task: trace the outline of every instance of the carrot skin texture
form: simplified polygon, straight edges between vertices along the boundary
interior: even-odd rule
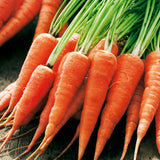
[[[127,151],[128,146],[131,140],[132,136],[138,125],[139,120],[139,116],[140,106],[141,102],[144,89],[144,77],[143,75],[139,82],[136,88],[134,93],[127,110],[127,114],[126,117],[127,115],[126,124],[126,129],[124,145],[123,152],[120,160],[123,160]]]
[[[35,39],[39,34],[44,33],[48,33],[50,28],[51,23],[53,18],[56,13],[62,2],[62,0],[42,0],[42,6],[40,10],[38,22],[35,30],[35,34],[33,39]]]
[[[90,66],[90,60],[85,56],[77,52],[72,52],[71,54],[70,52],[62,66],[61,64],[58,71],[59,81],[55,95],[55,101],[54,105],[51,110],[49,117],[49,122],[45,131],[45,137],[43,141],[42,140],[42,145],[44,142],[44,145],[39,149],[43,151],[48,144],[49,144],[52,139],[52,132],[54,132],[54,128],[61,122],[67,110],[68,106],[75,94],[77,90],[80,86]],[[70,73],[69,75],[68,77],[68,73]]]
[[[131,54],[123,54],[117,58],[117,69],[112,81],[110,88],[110,89],[107,96],[106,103],[102,112],[100,127],[99,128],[97,137],[96,148],[94,158],[94,160],[97,160],[101,153],[105,145],[105,144],[110,137],[117,123],[118,123],[125,112],[128,106],[135,89],[143,73],[144,69],[144,65],[143,61],[136,56],[135,56]]]
[[[88,55],[88,56],[91,60],[92,58],[96,52],[96,51],[100,50],[104,50],[105,42],[106,40],[105,39],[101,39],[90,51]],[[121,50],[121,49],[118,43],[113,43],[111,51],[111,53],[115,55],[116,56],[118,56],[120,54]]]
[[[15,0],[1,0],[0,3],[0,29],[2,27],[9,18],[10,17],[13,10],[14,10],[15,4]]]
[[[30,112],[34,111],[35,107],[40,103],[43,98],[44,98],[51,87],[53,83],[55,77],[55,73],[49,68],[42,65],[39,65],[34,71],[28,83],[20,100],[17,104],[17,108],[14,116],[14,120],[12,128],[7,136],[7,137],[2,145],[1,144],[0,150],[1,150],[13,134],[15,131],[15,130],[19,128],[23,122]]]
[[[58,57],[58,58],[55,63],[52,69],[54,72],[57,72],[60,64],[63,58],[66,54],[74,51],[76,45],[80,35],[77,33],[73,33],[73,34],[70,39],[69,39],[67,43]]]
[[[160,68],[160,51],[154,51],[147,55],[145,66],[145,80],[144,78],[145,85],[145,89],[143,95],[140,110],[139,119],[139,124],[137,130],[137,139],[135,149],[134,159],[136,159],[137,154],[139,146],[141,141],[145,135],[154,117],[159,105],[160,101],[160,76],[159,72]]]
[[[15,87],[12,95],[9,107],[5,114],[2,116],[4,117],[8,114],[11,109],[16,105],[23,93],[24,89],[26,86],[29,80],[32,73],[37,66],[41,64],[45,64],[52,51],[58,42],[58,40],[49,34],[45,33],[39,35],[32,44],[30,48],[26,58],[21,69],[18,79],[16,81]]]
[[[40,9],[42,0],[25,0],[24,2],[17,11],[14,16],[15,17],[11,17],[9,20],[5,25],[5,26],[1,28],[0,33],[0,46],[2,46],[2,45],[16,34],[34,18],[38,13]]]
[[[11,16],[15,16],[14,15],[23,3],[25,1],[23,0],[15,0],[15,6]]]
[[[88,79],[86,89],[84,104],[82,111],[80,123],[80,129],[79,144],[79,148],[78,159],[80,160],[82,157],[91,135],[93,131],[95,126],[106,96],[108,89],[109,85],[116,70],[117,66],[117,61],[116,56],[113,55],[113,54],[103,50],[98,50],[95,54],[93,58],[92,57],[91,66],[88,75]]]

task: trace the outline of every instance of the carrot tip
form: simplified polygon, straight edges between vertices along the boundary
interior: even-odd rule
[[[137,155],[139,147],[141,140],[141,138],[137,138],[136,145],[135,146],[134,159],[132,160],[136,160],[137,159]]]

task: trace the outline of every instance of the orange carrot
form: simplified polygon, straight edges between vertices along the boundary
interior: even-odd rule
[[[133,134],[137,127],[139,120],[139,116],[140,106],[141,102],[144,89],[144,78],[142,75],[142,77],[136,88],[132,98],[128,107],[127,114],[126,125],[126,129],[124,145],[123,152],[120,160],[123,160],[127,151],[128,146],[131,140]]]
[[[15,0],[8,0],[10,1],[6,0],[1,0],[0,3],[0,28],[1,28],[11,15],[12,11],[14,10],[15,4]]]
[[[159,154],[160,154],[160,105],[159,105],[155,116],[155,120],[156,130],[156,143]]]
[[[7,23],[6,23],[4,27],[1,28],[0,33],[0,46],[1,46],[7,41],[11,38],[17,33],[32,20],[37,15],[39,11],[41,6],[41,1],[43,0],[24,0],[24,2],[17,11],[14,16],[15,17],[11,17]]]
[[[131,54],[123,54],[117,58],[117,69],[112,81],[111,86],[109,92],[107,96],[106,103],[105,105],[102,113],[100,127],[99,127],[95,151],[94,160],[97,160],[103,149],[105,145],[105,144],[110,137],[117,123],[118,123],[125,112],[129,104],[130,100],[139,81],[143,73],[144,69],[144,65],[143,61],[139,59],[140,58]]]
[[[80,35],[77,33],[73,33],[73,34],[70,39],[69,39],[67,43],[58,57],[55,63],[54,64],[53,68],[52,68],[54,72],[57,72],[58,70],[59,65],[63,57],[68,53],[74,51],[76,45]]]
[[[25,1],[23,0],[15,0],[15,6],[13,12],[11,16],[15,16],[14,15],[23,3]]]
[[[26,58],[21,69],[18,79],[16,80],[16,84],[12,95],[9,107],[5,113],[2,117],[1,120],[7,115],[12,108],[16,105],[23,93],[25,87],[29,80],[32,73],[36,67],[40,64],[45,64],[52,51],[58,42],[58,40],[49,34],[45,33],[44,33],[40,35],[33,41]]]
[[[91,59],[92,59],[92,58],[96,52],[96,51],[100,50],[104,50],[105,42],[106,40],[105,39],[101,39],[91,50],[88,55]],[[111,52],[112,53],[116,56],[120,54],[121,50],[121,49],[118,43],[113,43],[112,47]]]
[[[40,116],[39,124],[35,134],[33,138],[26,151],[19,156],[20,157],[27,153],[32,147],[39,137],[41,136],[45,129],[48,123],[49,115],[50,111],[54,104],[54,100],[55,92],[57,88],[58,83],[58,79],[56,78],[55,82],[53,83],[55,83],[51,90],[50,91],[48,99],[46,104]],[[56,73],[60,64],[60,62],[62,63],[64,62],[64,58],[62,62],[61,61],[63,57],[64,55],[65,57],[65,54],[69,52],[74,51],[74,49],[78,40],[79,36],[79,34],[75,33],[74,33],[69,40],[62,51],[54,65],[52,69],[55,73]]]
[[[107,52],[103,50],[98,50],[94,55],[91,62],[91,66],[89,71],[87,84],[86,89],[84,104],[82,111],[80,123],[80,129],[79,144],[79,148],[78,159],[80,160],[82,157],[89,140],[94,128],[96,123],[105,99],[108,89],[108,87],[116,70],[117,64],[117,60],[115,56],[111,53]]]
[[[42,142],[38,148],[28,159],[29,159],[35,155],[39,150],[44,151],[45,149],[49,144],[52,140],[54,135],[53,134],[57,125],[62,121],[69,104],[80,86],[84,78],[87,73],[90,63],[89,59],[85,56],[77,52],[70,52],[72,53],[68,54],[64,57],[66,61],[62,61],[60,66],[59,67],[56,77],[58,84],[54,82],[54,85],[57,85],[55,95],[54,105],[51,110],[49,117],[49,122],[46,128],[45,132],[45,136]]]
[[[39,34],[44,33],[48,33],[50,28],[50,23],[51,25],[52,20],[56,13],[62,2],[62,0],[42,0],[42,8],[41,6],[38,22],[36,28],[34,38],[32,39],[35,39]]]
[[[0,94],[0,111],[1,111],[7,107],[9,105],[12,93],[16,82],[13,82],[7,86]]]
[[[160,51],[156,51],[152,52],[148,55],[147,56],[145,66],[145,81],[144,79],[145,85],[145,89],[143,95],[140,109],[139,120],[139,124],[137,130],[137,138],[134,156],[134,160],[136,159],[137,154],[139,146],[141,141],[145,135],[155,115],[155,114],[160,102],[160,94],[159,89],[160,91],[160,84],[159,86],[160,80],[159,74],[160,66]]]
[[[28,115],[29,114],[32,112],[34,112],[35,108],[41,101],[44,98],[51,87],[52,86],[55,75],[55,73],[49,68],[45,66],[41,65],[39,65],[34,71],[28,83],[20,100],[17,104],[17,107],[16,112],[14,116],[14,120],[12,128],[7,135],[6,139],[5,140],[1,146],[0,149],[1,151],[2,149],[16,130],[23,124],[23,122]]]

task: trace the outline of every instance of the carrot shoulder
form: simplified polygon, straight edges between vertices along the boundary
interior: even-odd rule
[[[32,73],[37,66],[41,64],[45,64],[52,51],[58,42],[58,40],[49,34],[45,33],[41,34],[33,41],[33,42],[29,50],[26,58],[24,62],[15,85],[13,93],[11,99],[9,107],[5,114],[4,113],[3,118],[8,114],[11,109],[15,106],[21,97],[26,86],[29,80]]]
[[[56,13],[62,2],[62,0],[42,0],[42,8],[41,6],[38,22],[36,28],[34,38],[32,39],[35,39],[39,34],[44,33],[48,33],[50,28],[51,23],[53,18]]]
[[[88,55],[88,58],[89,56],[92,60],[92,58],[96,52],[96,51],[100,50],[104,50],[105,43],[106,39],[101,39],[91,50]],[[120,54],[121,50],[121,49],[118,43],[113,43],[111,50],[111,53],[115,55],[116,56],[118,56]]]
[[[160,78],[159,74],[160,66],[160,51],[154,51],[147,55],[145,66],[145,81],[144,79],[145,85],[145,89],[143,95],[140,110],[139,119],[139,124],[137,130],[137,138],[135,150],[134,159],[136,159],[137,154],[139,146],[141,141],[145,135],[154,117],[160,102]]]
[[[7,23],[6,23],[4,27],[1,28],[0,33],[0,46],[2,46],[2,45],[16,34],[25,26],[37,15],[39,11],[41,6],[41,1],[43,0],[25,0],[23,4],[20,7],[15,14],[13,18],[12,16]]]
[[[108,87],[116,70],[117,64],[117,60],[115,56],[111,53],[107,52],[103,50],[98,50],[100,51],[97,51],[92,59],[91,64],[88,75],[88,79],[86,89],[84,104],[82,111],[80,123],[80,129],[79,144],[79,148],[78,159],[80,160],[81,159],[86,147],[88,143],[95,126],[106,96],[108,89]]]
[[[105,145],[105,144],[110,137],[117,123],[118,123],[125,112],[128,106],[133,94],[136,87],[143,73],[144,69],[144,63],[138,57],[131,54],[123,54],[117,58],[117,69],[110,87],[110,89],[107,96],[106,103],[102,112],[100,127],[99,128],[97,137],[96,148],[94,158],[94,160],[97,160],[103,149]]]

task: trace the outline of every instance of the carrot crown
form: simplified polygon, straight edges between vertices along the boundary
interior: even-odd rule
[[[118,1],[110,0],[106,0],[108,1],[103,0],[101,5],[92,22],[90,25],[85,27],[83,32],[87,34],[81,34],[81,36],[78,42],[76,47],[76,51],[79,51],[84,54],[87,54],[90,49],[102,38],[107,34],[110,29],[111,24],[112,26],[113,20],[113,19],[116,20],[118,16],[116,16],[116,14],[121,7],[126,1],[124,0],[123,1],[117,0]]]
[[[140,31],[133,50],[132,53],[133,54],[138,56],[141,57],[151,42],[157,31],[160,26],[160,9],[159,11],[160,6],[160,2],[159,2],[155,0],[148,0],[145,12],[144,21],[143,19],[142,28],[141,26]]]
[[[111,47],[112,49],[113,42],[117,42],[119,37],[118,36],[119,32],[122,32],[123,30],[123,34],[126,35],[127,31],[130,30],[130,29],[133,25],[133,23],[132,23],[126,27],[126,23],[125,24],[124,26],[123,24],[123,28],[122,28],[118,30],[118,26],[119,28],[121,23],[121,26],[123,23],[121,22],[125,22],[127,21],[126,20],[124,21],[124,16],[125,18],[127,17],[128,19],[128,10],[130,10],[130,8],[133,4],[132,5],[132,0],[127,0],[129,1],[123,1],[123,2],[119,9],[117,9],[113,16],[110,26],[110,28],[107,34],[106,38],[105,45],[104,49],[110,52],[111,52]],[[130,17],[129,20],[132,18],[134,17]],[[127,12],[127,16],[125,16],[126,14]]]
[[[83,24],[82,22],[88,17],[86,16],[90,16],[90,12],[93,11],[95,11],[95,7],[96,8],[98,3],[100,2],[97,0],[91,1],[93,0],[88,0],[84,5],[82,8],[75,17],[63,35],[61,39],[54,49],[49,58],[46,64],[49,67],[53,67],[53,66],[59,55],[63,49],[69,39],[73,33],[77,31],[81,26]]]

